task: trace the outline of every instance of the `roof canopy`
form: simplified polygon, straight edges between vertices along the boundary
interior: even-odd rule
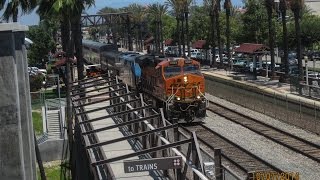
[[[204,49],[206,44],[206,40],[198,40],[192,44],[192,48],[199,49]]]
[[[154,39],[154,37],[152,36],[150,37],[144,41],[145,46],[147,44],[148,44],[152,43]]]
[[[165,41],[165,45],[169,46],[167,45],[173,45],[173,39],[166,39]]]
[[[236,47],[235,52],[241,53],[254,54],[258,54],[265,53],[265,52],[270,50],[270,48],[262,44],[245,43],[244,43],[240,45],[241,46],[237,48]]]

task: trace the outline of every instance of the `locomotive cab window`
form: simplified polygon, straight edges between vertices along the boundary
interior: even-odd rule
[[[181,67],[177,66],[167,66],[169,67],[165,67],[164,70],[164,74],[166,78],[167,78],[177,75],[181,74]]]
[[[187,65],[183,67],[184,73],[190,73],[194,74],[201,75],[201,73],[199,69],[199,66],[197,65]]]

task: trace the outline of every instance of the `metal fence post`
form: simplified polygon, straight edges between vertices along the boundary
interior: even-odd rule
[[[265,111],[265,103],[266,105],[265,100],[265,96],[263,91],[263,113],[266,114]]]
[[[314,108],[315,116],[314,120],[315,122],[315,130],[316,134],[318,134],[317,129],[317,115],[316,108],[317,110],[316,105],[314,100]]]
[[[192,150],[192,156],[191,156],[193,164],[197,167],[199,167],[199,161],[197,153],[196,146],[195,142],[193,141],[191,146]],[[199,178],[194,172],[193,174],[193,179],[195,180],[199,180]]]
[[[214,150],[214,157],[215,173],[215,179],[218,180],[222,180],[222,174],[221,159],[221,149],[217,149],[219,148],[215,149]]]
[[[180,139],[178,128],[179,127],[175,127],[174,130],[174,142],[178,142]],[[182,176],[181,169],[176,169],[176,179],[179,180],[183,177]],[[173,123],[177,123],[178,121],[178,119],[174,118],[173,119]],[[177,151],[181,151],[181,147],[179,146],[175,147],[179,150]]]
[[[301,99],[299,97],[299,118],[301,122],[302,114],[301,103]]]
[[[289,122],[289,113],[288,102],[287,93],[286,96],[286,110],[287,122]]]
[[[276,107],[276,98],[275,91],[273,96],[274,102],[274,107]],[[274,117],[276,120],[276,108],[274,108]]]

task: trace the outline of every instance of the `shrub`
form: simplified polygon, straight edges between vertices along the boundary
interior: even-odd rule
[[[29,77],[30,87],[30,91],[33,92],[40,90],[43,84],[42,84],[45,79],[45,77],[41,74],[37,74],[39,75],[33,75]]]

